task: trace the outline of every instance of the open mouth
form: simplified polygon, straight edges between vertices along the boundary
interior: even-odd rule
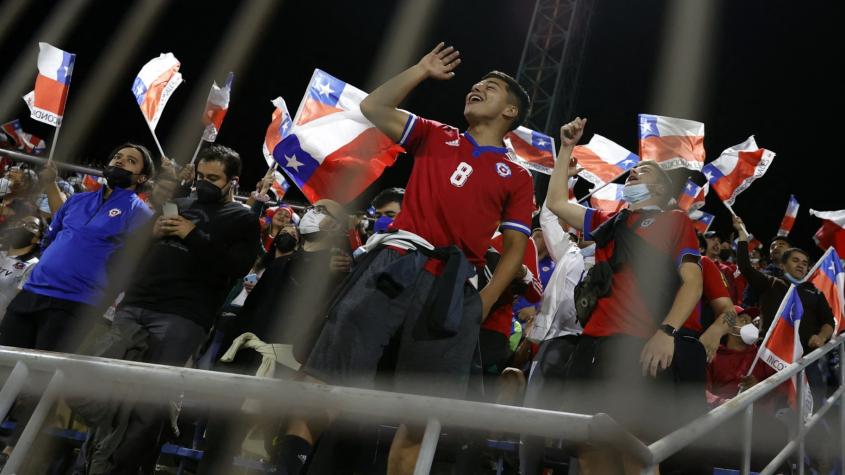
[[[468,97],[467,102],[468,104],[475,103],[479,103],[484,101],[483,97],[478,94],[470,94]]]

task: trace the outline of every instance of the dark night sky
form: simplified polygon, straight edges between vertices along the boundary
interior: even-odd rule
[[[839,130],[833,114],[842,108],[841,75],[835,71],[843,56],[843,43],[835,28],[844,19],[834,2],[815,0],[800,3],[758,0],[736,1],[718,1],[716,38],[710,59],[708,97],[701,117],[686,117],[705,122],[708,160],[754,133],[759,145],[778,153],[767,174],[738,198],[735,208],[759,237],[768,238],[776,231],[790,193],[796,194],[802,206],[793,235],[802,247],[812,248],[810,237],[820,223],[806,213],[810,208],[826,210],[845,208],[838,183],[844,168],[839,162]],[[268,31],[257,44],[247,68],[237,71],[230,109],[218,141],[239,150],[245,162],[244,184],[254,184],[266,168],[259,148],[272,111],[269,100],[281,94],[293,113],[315,66],[362,88],[366,82],[372,63],[394,9],[394,2],[385,0],[308,2],[287,0],[278,6]],[[596,0],[596,11],[585,53],[577,104],[578,114],[590,118],[586,138],[597,132],[636,152],[637,112],[662,113],[648,108],[667,1]],[[114,145],[129,138],[155,148],[129,91],[133,78],[143,63],[162,52],[172,51],[180,60],[186,81],[171,99],[157,132],[165,144],[194,87],[205,89],[210,85],[197,83],[218,42],[239,3],[230,1],[171,1],[153,31],[132,54],[131,66],[123,72],[108,107],[83,147],[83,160],[102,160]],[[516,72],[534,5],[533,0],[454,0],[441,2],[426,45],[443,40],[461,49],[463,62],[454,81],[422,84],[407,100],[405,108],[427,117],[463,127],[462,100],[470,85],[489,69]],[[83,82],[97,80],[88,74],[112,35],[129,2],[94,0],[72,33],[58,47],[78,55],[68,102],[72,103]],[[37,48],[38,38],[32,38],[50,2],[33,2],[0,47],[0,56],[10,65],[22,49]],[[403,183],[410,169],[410,160],[403,158],[374,186]],[[712,193],[704,210],[718,215],[713,228],[728,234],[728,214]],[[49,140],[53,130],[28,118],[22,100],[17,115],[23,119],[25,129]],[[3,94],[21,94],[28,91],[2,91]],[[184,162],[190,157],[173,157]]]

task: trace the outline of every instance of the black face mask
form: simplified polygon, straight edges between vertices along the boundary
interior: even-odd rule
[[[222,189],[211,183],[205,180],[198,180],[196,183],[197,201],[201,203],[216,203],[222,201],[224,195]]]
[[[722,261],[726,262],[728,261],[732,258],[732,254],[730,250],[726,249],[722,249],[719,253],[719,259]]]
[[[283,233],[278,235],[275,239],[275,246],[278,251],[282,253],[287,253],[291,252],[295,250],[298,243],[296,237],[288,233]]]
[[[9,249],[19,249],[24,248],[30,245],[35,235],[34,233],[24,228],[12,228],[14,229],[9,229],[4,237],[4,240]]]
[[[103,176],[106,178],[108,187],[112,189],[118,188],[127,189],[133,185],[132,180],[133,173],[124,169],[113,166],[107,166],[103,172]]]

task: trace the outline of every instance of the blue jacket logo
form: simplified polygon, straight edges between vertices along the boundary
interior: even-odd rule
[[[119,216],[122,212],[120,209],[114,208],[110,210],[108,214],[110,218],[113,218]]]

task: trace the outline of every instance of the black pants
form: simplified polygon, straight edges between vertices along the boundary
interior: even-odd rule
[[[97,321],[97,316],[94,307],[81,303],[45,296],[22,290],[9,304],[5,315],[0,325],[0,345],[22,348],[74,353],[78,348],[90,330]]]
[[[120,307],[115,316],[115,322],[125,318],[140,325],[149,333],[148,348],[143,362],[180,366],[184,366],[204,340],[206,333],[205,329],[195,322],[177,315],[161,313],[136,307]],[[145,466],[150,460],[154,461],[160,446],[158,438],[162,424],[167,419],[168,413],[167,408],[156,404],[138,404],[133,410],[123,440],[113,453],[113,461],[122,473],[136,473],[139,467]],[[178,396],[179,388],[174,388],[174,399]],[[120,327],[114,324],[113,331],[117,331]]]

